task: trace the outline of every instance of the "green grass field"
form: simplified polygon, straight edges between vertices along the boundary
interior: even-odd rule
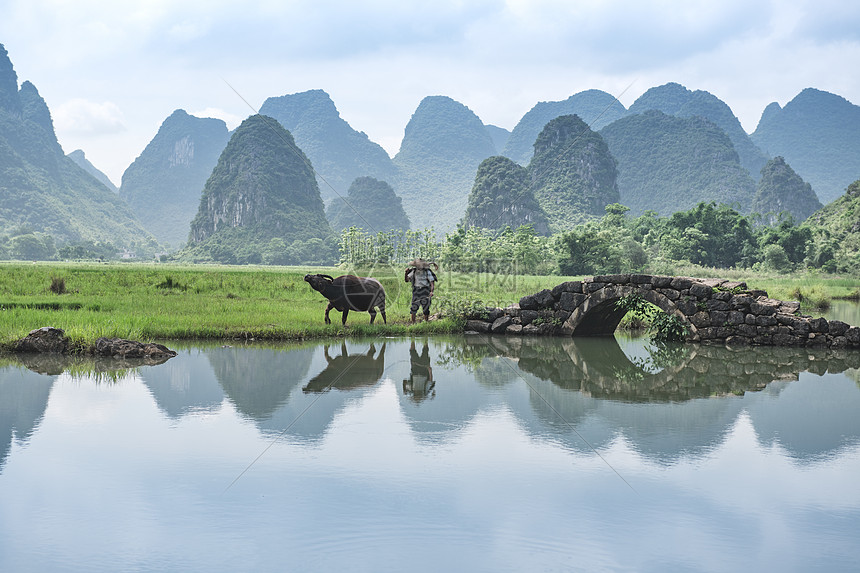
[[[50,326],[64,329],[76,346],[83,348],[102,336],[145,340],[222,340],[237,339],[292,340],[341,336],[422,334],[455,332],[462,328],[455,315],[457,310],[476,303],[488,306],[506,306],[518,301],[520,297],[555,285],[572,277],[446,273],[440,272],[433,312],[445,311],[442,319],[415,325],[409,323],[410,286],[402,281],[403,268],[380,268],[364,272],[381,280],[386,289],[388,324],[383,326],[378,315],[376,324],[370,326],[368,313],[351,312],[345,329],[341,325],[341,313],[331,311],[332,325],[324,325],[323,316],[327,301],[302,279],[307,272],[321,272],[336,276],[344,272],[336,269],[285,267],[184,266],[156,264],[126,264],[0,263],[0,346],[7,346],[37,327]],[[739,277],[726,270],[727,278],[743,278],[751,288],[765,288],[773,298],[797,299],[799,294],[807,304],[818,304],[831,298],[858,296],[857,280],[812,276],[790,277]]]
[[[453,332],[460,328],[455,318],[446,318],[416,325],[409,324],[410,289],[402,278],[403,268],[378,268],[371,272],[386,288],[388,325],[378,315],[376,324],[370,326],[368,313],[350,312],[346,329],[342,328],[340,312],[331,311],[332,325],[324,325],[324,310],[328,302],[302,279],[307,272],[320,272],[337,276],[344,271],[330,268],[199,266],[120,264],[0,263],[0,345],[8,345],[36,327],[51,326],[64,329],[77,346],[86,346],[102,336],[141,340],[168,339],[256,339],[289,340],[334,336]],[[512,277],[440,273],[432,311],[457,309],[476,300],[492,306],[515,303],[520,297],[554,285],[564,279],[557,277]]]

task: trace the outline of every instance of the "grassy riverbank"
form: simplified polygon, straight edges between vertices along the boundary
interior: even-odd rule
[[[326,300],[302,279],[307,272],[321,272],[336,276],[344,273],[337,269],[282,267],[192,266],[125,264],[0,263],[0,345],[5,346],[37,327],[52,326],[64,329],[77,346],[84,346],[103,336],[141,340],[166,339],[262,339],[285,340],[347,335],[389,335],[456,332],[461,326],[452,318],[413,325],[409,323],[410,286],[402,281],[403,268],[377,268],[372,273],[386,287],[388,324],[377,323],[370,326],[368,313],[351,312],[345,330],[341,325],[341,313],[331,311],[332,325],[323,324]],[[449,315],[475,299],[494,306],[511,304],[523,296],[565,280],[559,277],[521,277],[440,273],[433,311],[448,310]]]
[[[452,315],[474,301],[491,306],[507,306],[521,297],[555,285],[571,277],[441,273],[433,311],[445,310],[449,318],[416,325],[409,324],[410,289],[402,279],[402,268],[378,268],[372,272],[386,287],[388,324],[369,325],[368,313],[351,313],[345,330],[340,323],[341,314],[331,311],[332,325],[322,323],[326,300],[302,280],[306,272],[322,272],[336,276],[343,273],[337,269],[317,269],[285,267],[188,266],[129,264],[0,263],[0,345],[5,346],[37,327],[52,326],[64,329],[77,346],[87,346],[101,336],[129,338],[143,341],[171,339],[201,340],[257,339],[288,340],[338,336],[423,334],[455,332],[462,327]],[[751,288],[764,288],[773,298],[794,299],[801,293],[808,306],[810,302],[857,296],[858,281],[816,276],[786,277],[736,277],[724,270],[726,278],[744,278]]]

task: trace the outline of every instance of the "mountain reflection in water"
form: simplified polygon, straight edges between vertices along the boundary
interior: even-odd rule
[[[859,557],[860,499],[855,482],[860,469],[860,393],[856,379],[860,353],[801,349],[733,349],[695,345],[661,346],[625,337],[585,340],[473,336],[338,341],[180,348],[177,356],[160,365],[6,356],[0,359],[0,488],[0,571],[381,571],[405,568],[416,571],[680,571],[855,570]]]
[[[682,455],[702,454],[719,443],[744,411],[749,415],[762,444],[779,442],[796,459],[817,459],[857,441],[860,431],[860,395],[855,384],[830,386],[825,397],[812,386],[789,386],[800,376],[840,373],[860,367],[860,352],[779,348],[729,348],[688,344],[657,346],[641,341],[618,341],[614,338],[593,339],[494,337],[477,336],[410,340],[343,341],[336,355],[328,344],[308,344],[298,347],[219,347],[186,349],[165,364],[135,370],[164,414],[174,419],[219,408],[225,399],[262,431],[312,440],[321,440],[339,412],[385,379],[396,382],[403,414],[418,440],[445,441],[480,413],[499,406],[511,411],[527,433],[537,437],[550,435],[572,450],[585,451],[606,446],[621,434],[638,452],[665,464]],[[44,414],[53,381],[64,365],[57,357],[20,357],[22,365],[46,376],[9,364],[0,370],[0,459],[6,458],[13,435],[26,440]],[[809,427],[809,408],[827,400],[828,416]],[[770,399],[789,389],[793,390],[777,401]]]

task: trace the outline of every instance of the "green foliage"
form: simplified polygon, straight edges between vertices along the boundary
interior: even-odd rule
[[[514,230],[509,227],[497,232],[475,227],[465,228],[461,226],[453,233],[447,234],[441,248],[441,264],[448,270],[465,272],[488,272],[506,275],[545,275],[556,272],[555,255],[556,247],[554,239],[537,235],[531,226],[525,225]]]
[[[340,198],[334,199],[327,209],[326,215],[333,229],[338,232],[351,227],[363,228],[373,232],[388,231],[397,229],[406,230],[410,228],[410,222],[402,206],[402,199],[396,195],[391,186],[385,182],[367,176],[358,178],[350,185],[346,200]]]
[[[645,242],[656,246],[662,256],[676,260],[687,260],[693,263],[708,266],[727,268],[738,266],[747,266],[753,262],[757,252],[757,242],[749,221],[734,210],[724,205],[718,206],[714,203],[701,203],[694,208],[688,211],[674,213],[666,222],[665,228],[649,232]]]
[[[108,242],[82,241],[81,242],[69,243],[58,249],[57,254],[57,258],[64,260],[110,260],[117,259],[119,255],[119,250],[112,244]]]
[[[472,189],[463,223],[464,227],[478,227],[497,231],[509,227],[516,228],[523,225],[530,225],[541,235],[550,234],[546,215],[538,203],[531,189],[527,170],[509,159],[501,156],[493,156],[483,161],[479,166]]]
[[[16,260],[24,260],[40,261],[53,260],[57,254],[57,250],[52,236],[41,233],[26,233],[11,237],[6,247],[10,258]]]
[[[621,202],[630,207],[633,213],[638,215],[649,209],[666,216],[676,212],[691,209],[701,202],[713,202],[731,205],[741,212],[748,212],[755,189],[755,183],[749,173],[741,164],[732,142],[724,131],[709,121],[700,117],[685,118],[670,116],[654,109],[643,113],[622,118],[599,131],[618,163],[619,174],[617,182]]]
[[[860,179],[849,185],[844,195],[811,216],[806,222],[813,234],[813,243],[807,260],[811,265],[822,268],[829,272],[846,272],[854,274],[860,273],[860,221]]]
[[[685,340],[687,332],[687,328],[683,320],[676,315],[667,313],[645,300],[638,294],[633,294],[620,298],[615,304],[616,308],[628,312],[632,312],[649,325],[649,329],[653,340],[661,342],[679,342]]]
[[[190,245],[169,259],[176,262],[217,263],[236,265],[261,264],[305,265],[331,265],[337,261],[337,243],[332,236],[321,239],[316,237],[304,240],[297,239],[288,244],[282,238],[276,237],[266,240],[264,231],[254,227],[248,228],[234,227],[221,230],[202,243]]]
[[[568,275],[588,275],[618,272],[639,272],[644,269],[648,259],[647,255],[641,244],[637,241],[625,215],[629,209],[622,205],[616,203],[605,206],[605,216],[598,222],[591,221],[559,235],[560,250],[559,267],[561,273]]]
[[[551,229],[557,232],[570,229],[574,224],[603,215],[605,206],[619,201],[616,163],[602,137],[591,129],[576,114],[555,118],[545,126],[535,142],[535,153],[528,167],[533,193],[549,219]]]
[[[381,264],[404,264],[418,257],[432,261],[437,260],[440,253],[433,228],[420,231],[400,230],[372,233],[353,227],[342,231],[339,244],[340,258],[340,266],[350,268],[370,267]]]
[[[762,252],[762,262],[765,268],[777,271],[778,272],[786,272],[790,270],[792,266],[784,248],[777,244],[770,244],[765,246]]]
[[[763,258],[767,259],[766,252],[767,248],[773,245],[779,246],[789,264],[783,268],[787,270],[793,265],[798,265],[804,262],[812,243],[813,237],[812,228],[807,225],[798,227],[793,224],[793,220],[790,217],[779,222],[776,226],[764,227],[759,229],[759,243],[762,248]],[[813,266],[821,267],[821,263]],[[777,252],[771,249],[772,254]]]

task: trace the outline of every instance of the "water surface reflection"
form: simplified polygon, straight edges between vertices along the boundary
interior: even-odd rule
[[[408,567],[414,570],[677,570],[850,569],[860,556],[860,497],[854,483],[860,468],[860,353],[833,350],[728,348],[693,345],[658,346],[636,339],[575,340],[480,337],[351,340],[328,344],[187,347],[165,364],[96,366],[5,360],[0,366],[0,489],[17,494],[0,500],[0,570],[85,570],[180,568],[191,571],[312,570],[383,570]]]

